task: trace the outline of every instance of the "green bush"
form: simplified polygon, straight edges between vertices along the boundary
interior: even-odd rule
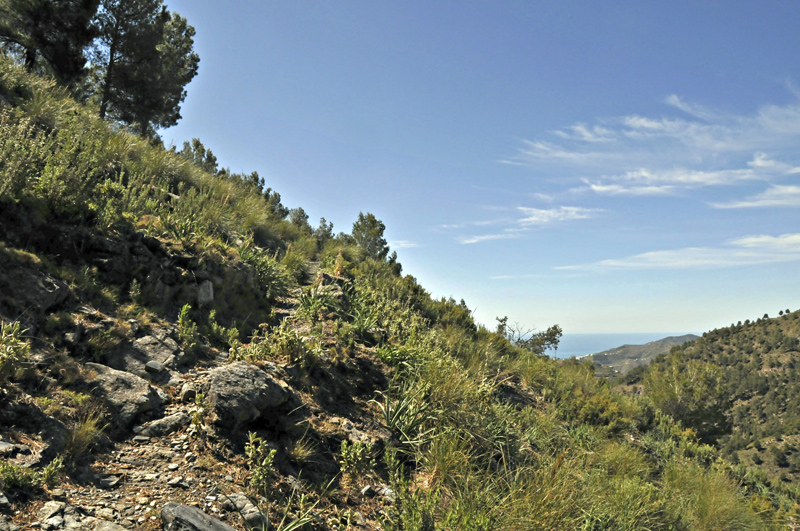
[[[39,470],[15,465],[4,461],[0,461],[0,484],[4,485],[5,492],[18,492],[23,495],[28,496],[39,491],[45,486],[52,487],[63,470],[64,466],[62,457],[58,456],[46,466]]]
[[[294,283],[291,275],[284,266],[273,259],[263,250],[255,246],[251,236],[239,248],[240,259],[255,268],[261,286],[269,300],[273,301],[277,298],[286,296]]]
[[[305,255],[302,250],[298,250],[294,246],[290,245],[285,252],[280,261],[280,263],[295,282],[300,283],[305,282],[308,274],[308,259]]]
[[[0,323],[0,382],[3,382],[7,377],[15,372],[19,365],[27,356],[30,349],[30,344],[25,340],[21,338],[25,331],[21,330],[19,321],[11,324]]]
[[[266,493],[269,481],[273,473],[273,464],[276,454],[276,450],[270,449],[265,441],[264,441],[253,432],[249,432],[248,437],[248,441],[245,446],[245,453],[249,470],[248,486],[253,494],[257,495]]]
[[[268,360],[284,360],[292,363],[301,362],[304,367],[309,366],[318,353],[320,347],[313,342],[309,342],[298,334],[286,321],[282,321],[280,325],[270,329],[266,326],[262,326],[260,331],[253,335],[250,343],[237,348],[235,352],[232,351],[233,359],[242,359],[253,362]]]
[[[188,303],[180,309],[178,320],[178,341],[185,353],[189,355],[194,355],[200,350],[200,336],[197,324],[190,318],[191,307]]]
[[[370,472],[375,468],[376,464],[373,454],[373,449],[371,443],[357,442],[350,444],[346,439],[341,442],[339,459],[342,472],[349,480],[351,483],[355,483],[358,479]]]

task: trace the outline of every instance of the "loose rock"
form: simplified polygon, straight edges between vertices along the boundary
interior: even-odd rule
[[[174,503],[166,503],[162,510],[161,515],[165,531],[234,531],[234,529],[226,524],[206,514],[198,508]]]
[[[174,432],[189,424],[190,418],[187,413],[181,411],[160,419],[153,421],[144,427],[144,428],[137,437],[143,436],[148,437],[153,437],[164,436]]]

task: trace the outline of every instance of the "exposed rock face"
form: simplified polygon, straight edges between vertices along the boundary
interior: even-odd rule
[[[158,411],[167,398],[161,391],[154,388],[141,377],[103,365],[95,363],[86,363],[85,367],[89,370],[90,380],[96,384],[95,394],[104,400],[111,411],[118,426],[127,429],[141,414]]]
[[[274,378],[255,366],[245,362],[239,361],[210,371],[207,397],[213,407],[217,417],[216,424],[222,427],[234,430],[261,417],[267,412],[276,408],[287,402],[289,395],[286,384]]]
[[[38,526],[46,531],[52,530],[93,531],[126,531],[126,528],[116,523],[98,518],[87,516],[73,506],[63,502],[55,501],[48,501],[36,514],[38,522]],[[0,531],[4,531],[1,526]]]
[[[23,326],[33,331],[40,325],[45,313],[65,301],[71,291],[65,283],[38,269],[12,261],[6,261],[0,254],[0,313],[9,316],[22,316]]]
[[[11,293],[7,293],[11,298],[23,303],[27,306],[35,308],[38,312],[43,313],[50,309],[55,307],[66,299],[69,293],[69,289],[65,283],[44,272],[18,268],[14,268],[6,273]]]
[[[182,359],[182,352],[176,341],[165,332],[156,333],[142,337],[124,345],[107,355],[106,364],[115,369],[131,373],[143,378],[160,383],[165,383],[177,375],[168,373],[168,369],[173,369]]]
[[[20,248],[28,244],[53,257],[56,263],[90,264],[96,267],[103,281],[128,286],[136,279],[145,302],[163,307],[167,313],[174,313],[185,304],[216,310],[218,323],[230,327],[234,321],[243,329],[253,329],[268,318],[271,306],[253,267],[241,262],[232,263],[222,259],[201,259],[197,256],[181,254],[167,244],[138,232],[106,236],[88,228],[50,223],[30,223],[31,216],[2,212],[9,217],[0,227],[0,239],[19,243]],[[34,266],[10,260],[8,266],[0,255],[0,314],[15,317],[34,310],[37,318],[63,301],[69,293],[67,285],[40,271]],[[25,322],[27,328],[41,324]]]
[[[235,529],[222,522],[209,516],[198,508],[174,503],[166,503],[163,508],[161,515],[164,525],[164,531],[235,531]]]
[[[20,444],[13,445],[6,442],[0,445],[0,454],[5,459],[9,459],[19,465],[30,466],[44,466],[51,462],[65,447],[68,434],[68,430],[62,422],[46,414],[33,404],[23,401],[5,403],[0,410],[0,427],[15,427],[33,435],[41,441],[37,450],[32,452],[29,446]]]

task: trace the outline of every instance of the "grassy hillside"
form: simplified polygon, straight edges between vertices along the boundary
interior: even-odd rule
[[[206,512],[240,530],[268,519],[279,529],[496,530],[760,530],[785,528],[800,510],[794,491],[778,491],[719,459],[716,450],[642,398],[614,393],[589,362],[551,360],[475,323],[465,302],[433,298],[386,253],[374,253],[355,236],[310,228],[302,215],[293,215],[254,177],[206,170],[175,153],[107,125],[49,80],[33,77],[3,58],[0,62],[0,373],[0,484],[10,503],[0,503],[0,525],[84,518],[85,524],[160,529],[173,516],[175,503]],[[790,371],[787,356],[765,356],[778,364],[752,378]],[[132,398],[119,390],[125,386],[142,390]],[[263,381],[248,394],[235,389]]]
[[[666,353],[674,346],[699,338],[691,333],[681,336],[672,336],[640,345],[625,345],[590,355],[585,357],[593,362],[598,375],[611,376],[618,374],[625,374],[636,367],[647,364],[654,358],[660,354]]]
[[[700,433],[707,432],[731,462],[757,468],[768,476],[774,484],[794,490],[800,475],[800,455],[797,448],[800,439],[800,313],[781,310],[776,318],[768,316],[705,333],[700,339],[672,349],[670,353],[657,357],[648,369],[635,370],[625,378],[629,384],[641,384],[648,395],[663,408],[676,410],[676,415]]]

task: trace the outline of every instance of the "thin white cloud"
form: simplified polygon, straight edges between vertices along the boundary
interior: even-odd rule
[[[622,132],[623,135],[633,138],[641,138],[651,136],[671,136],[686,135],[696,125],[681,119],[653,119],[636,115],[622,117],[621,123],[625,126]]]
[[[507,224],[512,221],[508,218],[502,219],[481,220],[454,224],[443,224],[436,227],[438,229],[445,230],[449,230],[462,229],[467,227],[482,226],[489,226]]]
[[[736,245],[748,248],[759,248],[777,251],[794,252],[800,252],[800,233],[788,233],[777,237],[766,235],[744,237],[731,242]]]
[[[670,185],[660,185],[656,186],[650,185],[632,185],[596,183],[585,181],[589,189],[599,194],[616,195],[646,196],[661,195],[665,195],[673,193],[677,187]]]
[[[523,216],[505,222],[506,226],[502,231],[484,235],[477,235],[462,236],[456,239],[463,244],[471,244],[502,239],[510,239],[520,237],[522,233],[540,227],[566,221],[587,219],[602,211],[601,209],[567,206],[560,206],[548,209],[542,209],[526,207],[517,207],[516,211]],[[478,225],[479,221],[471,224]]]
[[[635,270],[658,269],[702,269],[732,267],[795,261],[800,261],[800,233],[777,236],[762,235],[746,237],[731,241],[728,245],[717,247],[689,247],[681,249],[654,251],[619,259],[609,259],[590,264],[556,267],[561,270]]]
[[[701,105],[690,103],[673,94],[669,96],[665,99],[665,103],[674,107],[696,118],[708,121],[713,121],[721,119],[721,115]]]
[[[795,148],[800,142],[800,102],[783,105],[767,105],[748,115],[739,115],[717,111],[671,94],[664,100],[673,115],[653,116],[634,114],[599,120],[595,123],[582,122],[557,130],[544,137],[522,141],[516,155],[502,162],[528,166],[548,176],[555,176],[572,191],[591,191],[600,194],[641,196],[675,194],[705,187],[732,186],[759,179],[775,184],[787,175],[800,174],[800,159]],[[585,185],[575,188],[576,181]]]
[[[420,246],[418,243],[412,241],[402,240],[398,240],[389,242],[389,246],[396,249],[413,248]]]
[[[457,239],[463,244],[471,244],[501,239],[510,239],[517,238],[521,235],[517,232],[508,231],[500,233],[476,236],[461,237]]]
[[[591,161],[606,157],[609,155],[598,152],[574,150],[567,147],[544,141],[535,141],[523,140],[524,147],[519,148],[517,156],[499,161],[502,163],[520,165],[529,165],[532,160],[556,160],[577,162],[582,161]]]
[[[754,159],[746,164],[752,168],[759,170],[788,175],[800,173],[800,167],[796,167],[774,160],[764,153],[756,153],[753,158]]]
[[[597,209],[591,209],[580,207],[575,207],[562,206],[552,209],[540,209],[524,207],[518,207],[518,210],[525,215],[515,223],[522,227],[526,227],[550,224],[554,222],[582,219],[588,218],[601,210]]]
[[[624,195],[664,195],[680,190],[712,186],[734,185],[742,181],[766,179],[765,174],[752,168],[711,171],[694,170],[685,168],[678,168],[662,171],[657,171],[641,168],[618,175],[605,176],[596,181],[584,180],[591,190],[599,194]],[[758,169],[767,168],[763,166]]]
[[[615,133],[605,127],[599,126],[588,127],[584,124],[577,124],[561,130],[555,131],[554,135],[567,139],[593,143],[600,142],[612,142],[617,139]]]
[[[800,186],[788,185],[773,185],[762,193],[744,200],[725,203],[710,203],[711,206],[721,209],[748,208],[779,207],[800,207]]]

